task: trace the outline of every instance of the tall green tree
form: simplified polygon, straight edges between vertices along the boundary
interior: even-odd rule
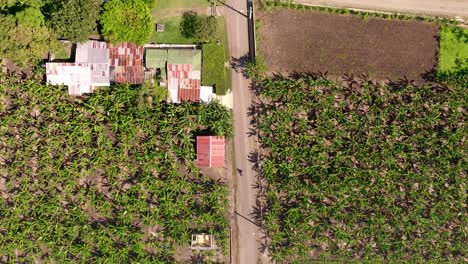
[[[149,8],[146,3],[141,0],[108,0],[104,6],[104,11],[101,17],[102,33],[105,39],[113,43],[124,42],[132,42],[140,45],[148,42],[154,30],[154,25]]]
[[[96,29],[101,7],[102,1],[98,0],[65,0],[56,10],[52,12],[49,23],[49,27],[53,29],[60,37],[67,39],[73,42],[82,42],[88,39],[90,34]]]
[[[17,6],[27,6],[32,7],[39,8],[43,6],[45,2],[49,1],[47,0],[4,0],[0,1],[0,9],[2,9]]]
[[[50,32],[48,28],[41,24],[40,16],[31,17],[27,17],[27,13],[36,14],[35,11],[29,12],[21,13],[16,17],[12,15],[0,15],[0,57],[6,59],[10,60],[22,67],[29,64],[35,64],[41,58],[46,56],[48,52],[57,49],[58,43],[54,35]]]
[[[17,23],[25,26],[38,27],[43,26],[44,24],[44,17],[39,8],[32,7],[28,7],[21,11],[16,13],[15,16],[17,20]]]

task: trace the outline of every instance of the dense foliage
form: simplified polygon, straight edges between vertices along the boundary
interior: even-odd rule
[[[46,57],[48,52],[57,49],[59,44],[55,38],[55,36],[48,28],[44,26],[42,14],[36,8],[28,8],[11,15],[4,15],[0,14],[0,58],[8,59],[16,63],[20,66],[24,66],[30,64],[35,64],[42,58]]]
[[[54,10],[51,15],[49,23],[51,28],[61,37],[69,40],[73,42],[82,42],[87,40],[90,34],[94,32],[97,26],[97,21],[99,17],[102,1],[96,0],[66,0],[54,6]]]
[[[27,6],[34,7],[38,8],[43,6],[46,3],[52,1],[50,0],[4,0],[0,1],[0,9],[12,8],[16,7]]]
[[[398,263],[421,263],[427,261],[436,263],[463,262],[466,258],[467,231],[466,190],[467,157],[466,152],[466,117],[467,97],[466,90],[434,85],[417,86],[404,80],[386,85],[382,85],[363,80],[348,79],[339,85],[322,78],[301,77],[296,80],[279,77],[265,80],[261,85],[260,91],[263,102],[259,104],[259,137],[264,150],[261,165],[261,175],[265,182],[263,198],[266,202],[264,221],[270,240],[268,244],[274,259],[300,263],[307,258],[323,258]]]
[[[154,30],[154,25],[148,5],[141,0],[108,0],[104,6],[104,11],[101,16],[102,32],[105,39],[113,43],[124,42],[131,42],[142,45],[148,42]]]
[[[217,18],[213,16],[199,15],[195,12],[191,11],[183,14],[182,19],[180,24],[180,28],[182,35],[186,38],[191,38],[195,39],[198,43],[211,42],[215,41],[218,37],[218,25],[216,19]]]
[[[194,135],[201,131],[211,131],[215,134],[231,136],[231,117],[229,112],[220,104],[163,104],[150,99],[149,92],[126,86],[112,87],[83,98],[70,98],[65,88],[42,85],[30,80],[18,85],[2,78],[0,88],[0,224],[0,259],[4,262],[30,263],[34,260],[49,263],[87,262],[94,263],[120,263],[124,262],[157,263],[174,263],[174,250],[178,246],[188,249],[191,232],[206,232],[214,234],[221,251],[227,248],[228,234],[228,222],[226,214],[228,188],[223,183],[204,176],[195,165]]]

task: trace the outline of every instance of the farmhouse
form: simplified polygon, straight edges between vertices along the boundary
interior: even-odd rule
[[[131,43],[122,43],[117,45],[113,45],[108,43],[95,41],[90,41],[76,45],[75,63],[63,62],[52,62],[46,63],[46,70],[47,80],[50,84],[57,85],[63,84],[68,86],[69,95],[82,95],[86,93],[92,93],[96,87],[104,86],[108,86],[112,83],[122,83],[139,84],[144,82],[143,49],[144,48]]]
[[[170,99],[172,102],[176,103],[188,101],[197,101],[208,102],[212,100],[211,96],[213,92],[212,87],[201,86],[201,59],[202,57],[201,50],[195,49],[147,49],[145,55],[145,67],[157,72],[160,79],[161,86],[167,86],[169,91]]]
[[[163,48],[147,48],[130,43],[121,43],[117,45],[96,41],[90,41],[76,45],[75,62],[50,62],[46,63],[47,82],[53,85],[66,85],[70,95],[80,96],[87,93],[91,93],[98,87],[109,86],[113,83],[141,84],[147,79],[156,77],[159,81],[160,86],[169,88],[169,102],[178,103],[192,101],[210,102],[212,99],[213,87],[201,86],[201,50],[197,49]]]

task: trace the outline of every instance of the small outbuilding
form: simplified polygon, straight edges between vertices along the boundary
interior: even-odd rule
[[[165,30],[165,24],[161,24],[157,23],[156,26],[156,31],[159,32],[164,32]]]
[[[214,249],[215,245],[214,244],[214,239],[213,235],[205,234],[192,234],[191,249],[194,250],[209,250]]]
[[[217,136],[197,136],[196,145],[197,143],[197,159],[196,164],[200,167],[210,167],[219,168],[225,166],[225,138]]]

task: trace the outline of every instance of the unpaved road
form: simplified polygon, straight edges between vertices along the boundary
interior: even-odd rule
[[[252,169],[253,164],[249,162],[249,154],[254,151],[256,144],[254,137],[249,137],[250,119],[248,115],[248,109],[251,105],[252,95],[249,88],[249,81],[239,72],[232,70],[233,111],[234,119],[234,139],[236,182],[236,196],[235,215],[237,226],[237,239],[234,239],[236,249],[234,263],[243,264],[255,264],[261,262],[259,250],[260,244],[258,243],[260,236],[260,229],[255,225],[252,213],[256,201],[257,191],[254,187],[256,182],[256,174]],[[249,53],[248,38],[248,33],[246,12],[247,0],[227,0],[223,10],[226,20],[226,27],[228,35],[230,54],[232,58],[240,58]]]
[[[383,11],[389,11],[406,13],[426,15],[455,17],[456,16],[462,17],[466,22],[468,19],[468,0],[358,0],[295,0],[295,2],[300,3],[338,7],[343,7],[374,10]]]

